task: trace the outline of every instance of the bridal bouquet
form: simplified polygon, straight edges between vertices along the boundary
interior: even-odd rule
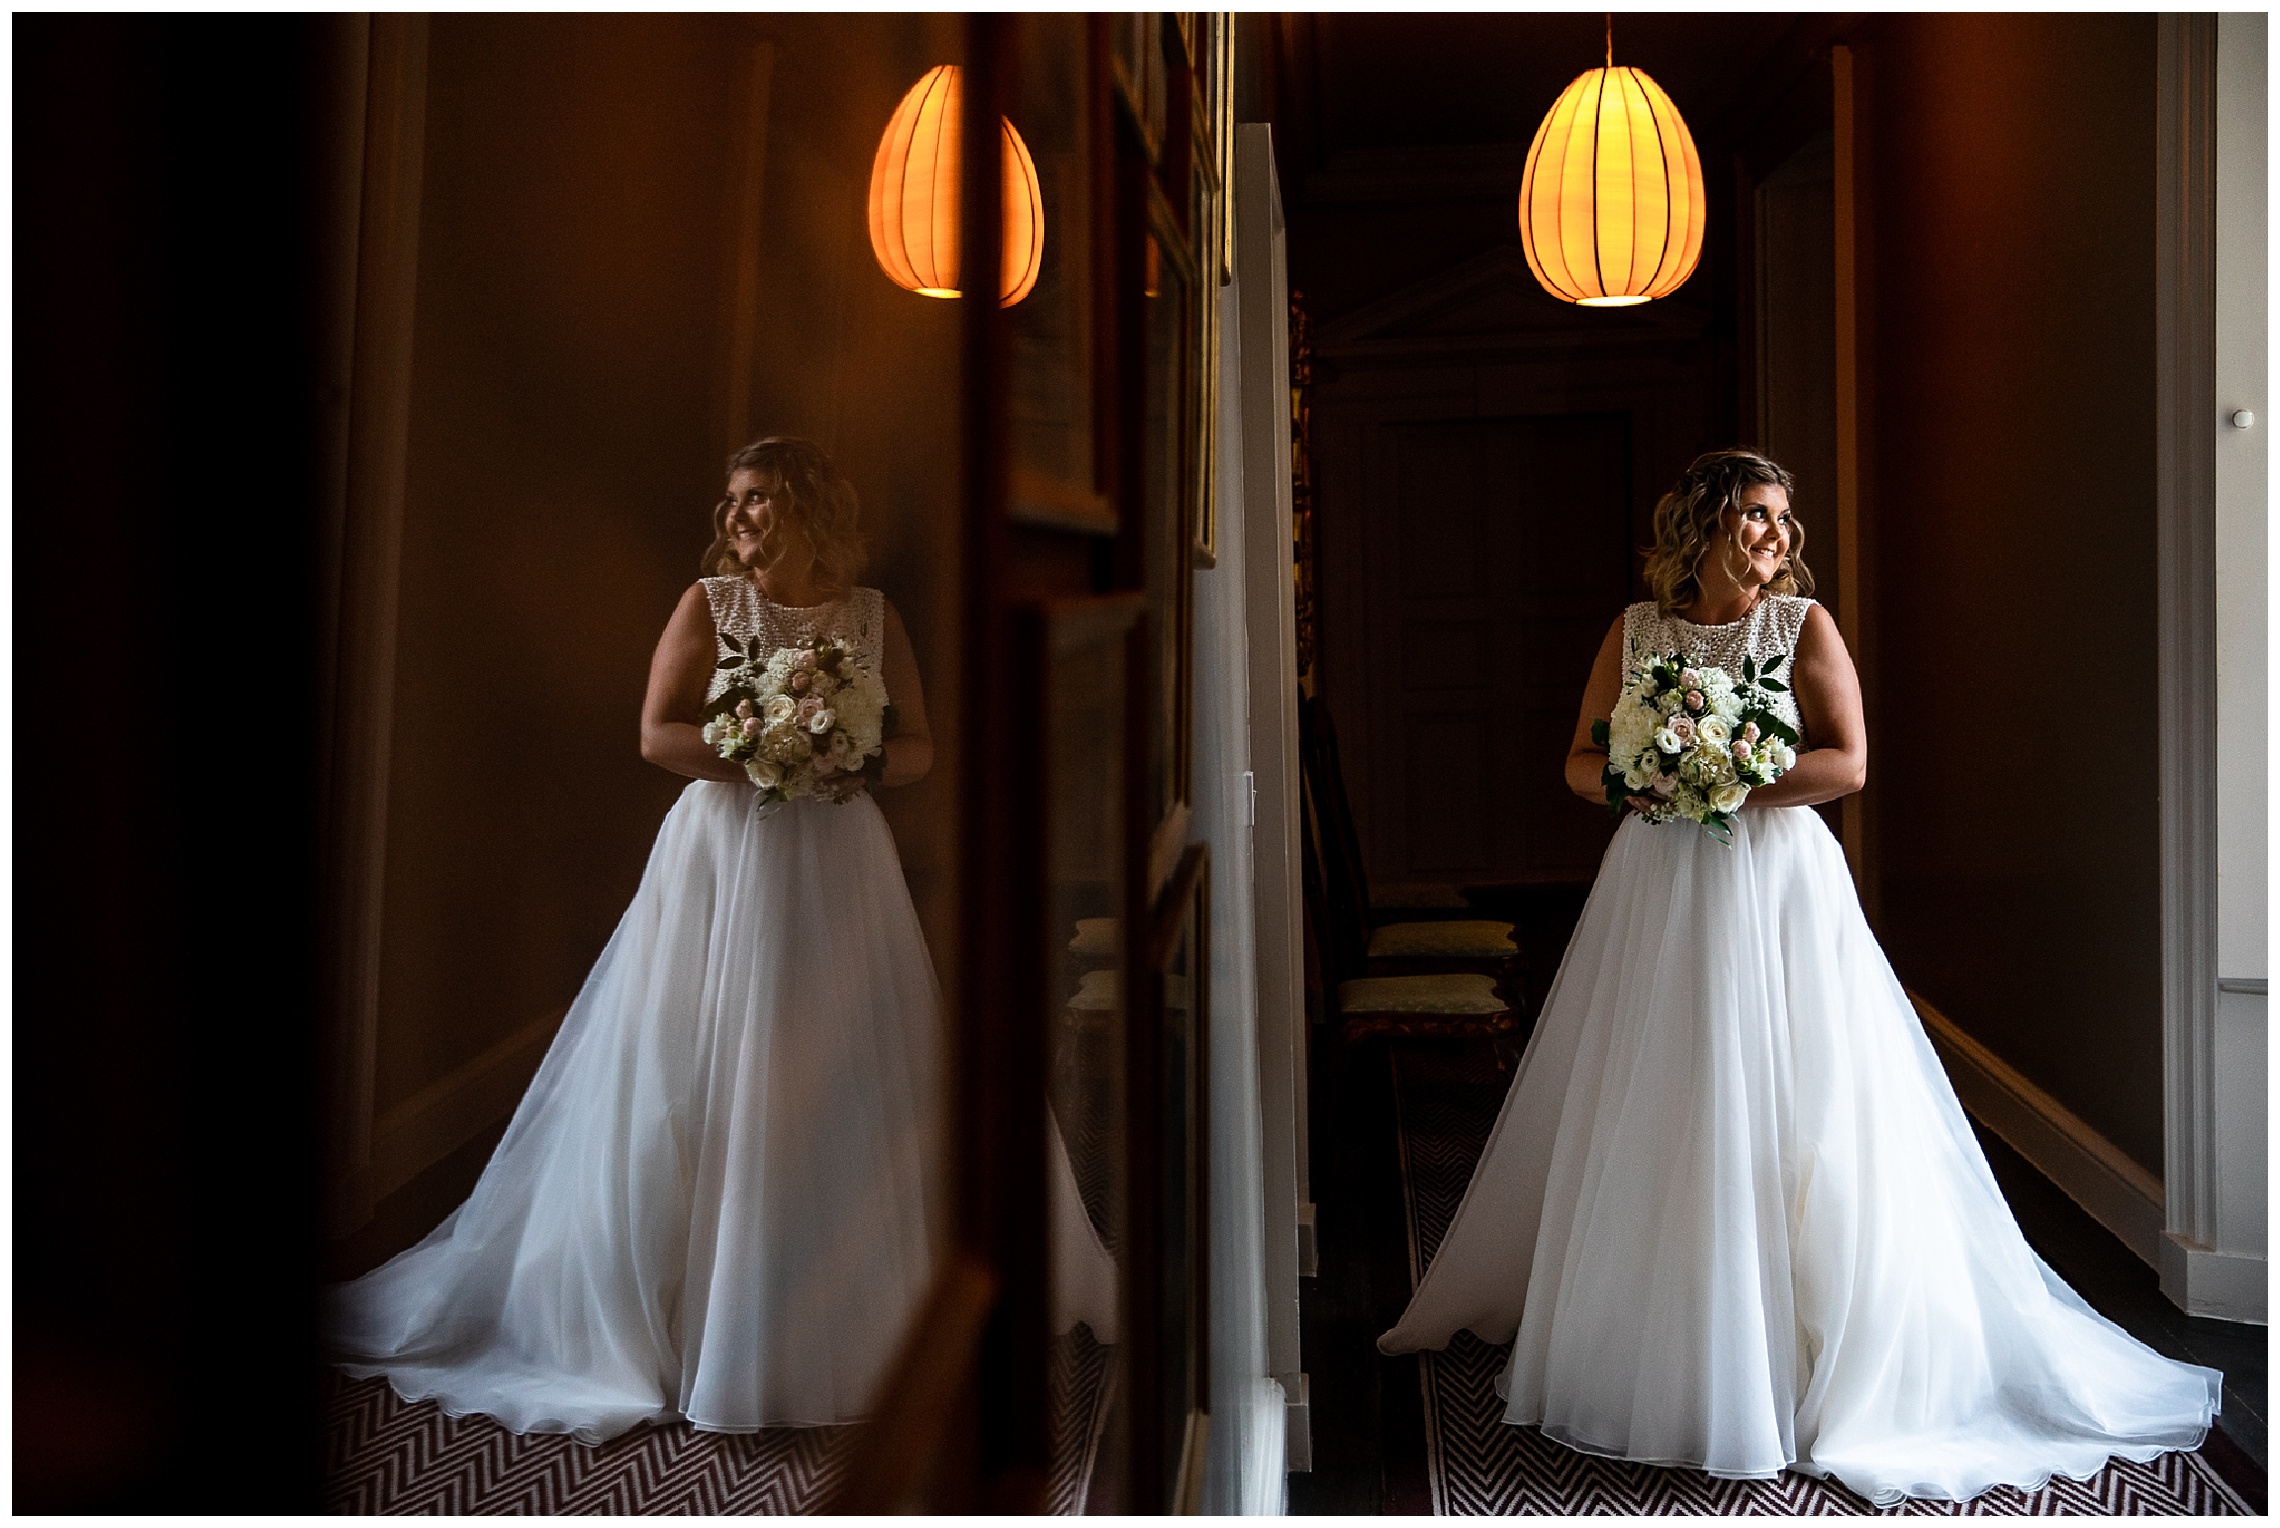
[[[1631,671],[1609,721],[1593,721],[1593,738],[1610,752],[1603,778],[1611,813],[1620,816],[1628,802],[1647,801],[1640,814],[1651,824],[1682,820],[1700,823],[1722,842],[1730,842],[1733,819],[1753,787],[1770,784],[1795,763],[1798,734],[1773,713],[1768,692],[1786,692],[1788,685],[1773,675],[1790,663],[1786,653],[1759,667],[1755,659],[1746,660],[1740,682],[1723,670],[1678,654],[1654,656]]]
[[[767,802],[831,795],[835,778],[861,771],[869,758],[880,755],[893,717],[883,683],[844,638],[805,636],[796,644],[762,654],[758,639],[726,638],[732,653],[717,665],[731,672],[728,687],[705,708],[702,736],[724,759],[739,762]]]

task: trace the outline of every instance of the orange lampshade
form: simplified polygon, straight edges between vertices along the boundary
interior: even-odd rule
[[[1626,65],[1587,70],[1569,85],[1547,114],[1532,143],[1519,199],[1519,223],[1528,264],[1545,289],[1563,300],[1587,306],[1627,306],[1665,296],[1682,284],[1697,266],[1703,244],[1705,199],[1701,165],[1691,135],[1668,95],[1644,72]]]
[[[947,64],[932,69],[906,94],[887,126],[874,159],[868,198],[869,239],[882,270],[899,286],[928,296],[950,298],[960,296],[959,201],[962,92],[959,67]],[[1034,288],[1041,268],[1044,228],[1041,192],[1033,158],[1012,123],[1002,120],[1004,250],[1000,288],[1002,306],[1016,304]]]

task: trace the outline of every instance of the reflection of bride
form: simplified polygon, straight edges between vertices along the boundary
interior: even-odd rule
[[[918,780],[933,756],[913,650],[898,616],[877,591],[852,585],[862,557],[855,492],[817,445],[775,436],[735,455],[702,580],[683,595],[654,655],[641,730],[644,757],[692,780],[664,820],[640,885],[469,1199],[419,1245],[330,1296],[327,1328],[337,1362],[354,1375],[385,1375],[400,1393],[530,1432],[570,1432],[594,1442],[644,1422],[680,1418],[715,1432],[844,1422],[863,1416],[930,1281],[939,1208],[940,1018],[937,986],[888,826],[866,789]],[[900,718],[881,760],[829,782],[834,797],[764,806],[739,765],[720,759],[697,725],[731,635],[774,649],[806,633],[844,638],[879,671]]]

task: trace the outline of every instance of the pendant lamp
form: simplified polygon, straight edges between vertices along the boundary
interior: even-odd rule
[[[880,140],[869,183],[868,215],[871,244],[883,272],[900,287],[929,297],[960,297],[959,193],[962,93],[960,68],[945,64],[929,71],[903,98]],[[1004,250],[1000,284],[1000,306],[1016,304],[1034,288],[1041,268],[1044,228],[1041,192],[1034,161],[1012,123],[1002,120]]]
[[[1555,297],[1584,306],[1630,306],[1666,296],[1685,281],[1700,261],[1706,200],[1700,160],[1689,131],[1667,94],[1640,69],[1612,65],[1611,23],[1606,67],[1585,71],[1565,89],[1542,122],[1531,145],[1519,199],[1518,217],[1525,256],[1540,284]]]

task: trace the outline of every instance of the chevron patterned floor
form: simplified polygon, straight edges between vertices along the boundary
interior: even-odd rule
[[[706,1434],[681,1424],[639,1429],[596,1447],[559,1435],[517,1435],[482,1417],[448,1417],[432,1402],[406,1403],[382,1380],[353,1380],[332,1371],[327,1376],[327,1509],[347,1515],[708,1515],[788,1514],[818,1511],[847,1464],[857,1428],[774,1429],[751,1435]],[[1055,1343],[1052,1352],[1054,1455],[1047,1510],[1060,1514],[1078,1512],[1100,1445],[1114,1355],[1081,1327]]]
[[[1849,1515],[1877,1511],[1841,1486],[1791,1474],[1769,1482],[1721,1481],[1698,1471],[1638,1465],[1580,1454],[1544,1438],[1536,1429],[1506,1425],[1492,1385],[1509,1349],[1480,1342],[1467,1332],[1440,1353],[1420,1354],[1433,1510],[1439,1515]],[[1394,1080],[1409,1231],[1412,1282],[1438,1247],[1495,1120],[1507,1082],[1484,1053],[1393,1046]],[[2060,1480],[2033,1494],[2002,1487],[1966,1504],[1911,1501],[1892,1511],[1897,1515],[2230,1515],[2251,1513],[2248,1505],[2200,1454],[2170,1454],[2143,1465],[2118,1462],[2086,1482]]]

